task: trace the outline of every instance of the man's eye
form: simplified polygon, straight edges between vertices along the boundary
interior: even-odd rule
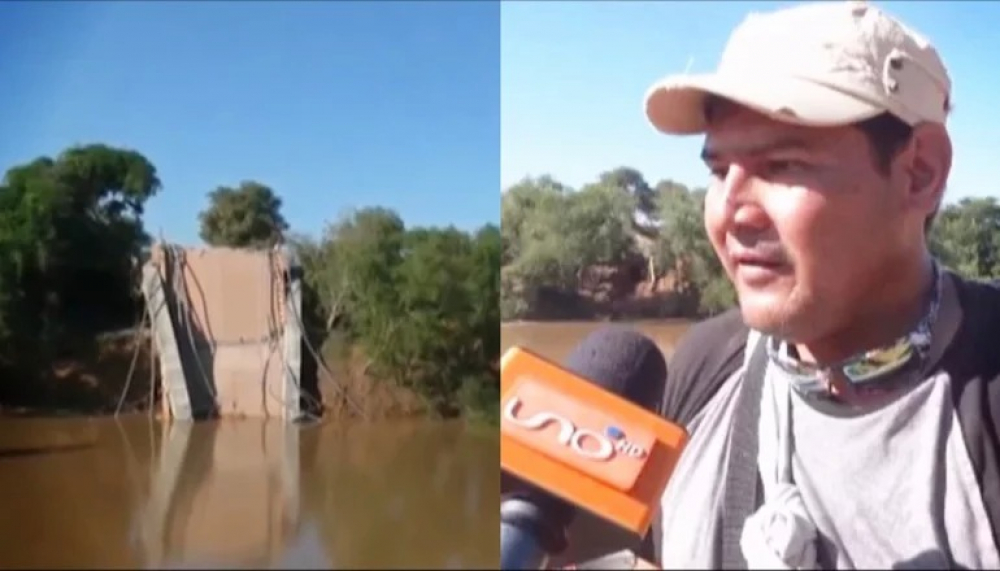
[[[765,163],[765,169],[768,175],[779,175],[791,172],[800,171],[805,168],[805,164],[799,161],[793,160],[770,160]]]

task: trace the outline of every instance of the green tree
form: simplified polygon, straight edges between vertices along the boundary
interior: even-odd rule
[[[658,214],[656,195],[656,191],[650,187],[642,174],[636,169],[624,166],[602,173],[598,178],[598,183],[619,189],[633,199],[636,209],[642,215],[643,220],[637,221],[641,226],[655,220]]]
[[[564,204],[565,195],[571,190],[546,175],[537,179],[527,178],[503,192],[501,199],[501,213],[504,263],[508,264],[521,255],[522,244],[530,243],[536,239],[530,219],[538,213],[557,210]]]
[[[407,228],[395,212],[381,208],[366,208],[346,215],[328,228],[321,242],[297,241],[311,289],[315,290],[327,329],[340,329],[360,348],[369,361],[369,375],[413,390],[424,398],[430,410],[447,417],[473,408],[481,411],[495,405],[499,379],[496,367],[499,358],[498,305],[499,275],[502,240],[498,227],[486,226],[473,235],[454,228]]]
[[[714,313],[728,308],[736,303],[735,292],[709,240],[704,227],[704,213],[705,189],[688,190],[682,185],[668,181],[659,185],[659,211],[660,227],[656,254],[661,267],[670,268],[674,275],[676,287],[679,293],[697,297],[699,311],[707,313]]]
[[[541,293],[552,290],[567,292],[580,291],[582,278],[588,269],[603,266],[634,269],[636,259],[645,259],[644,279],[629,269],[637,283],[642,278],[652,284],[664,276],[672,276],[678,295],[688,298],[700,312],[713,313],[735,304],[735,293],[714,253],[703,228],[704,189],[690,190],[678,183],[666,179],[651,188],[640,172],[627,166],[601,173],[596,182],[574,191],[548,177],[524,180],[506,191],[502,196],[503,266],[501,272],[501,306],[504,319],[530,316],[539,303]]]
[[[281,241],[283,233],[289,228],[281,212],[282,201],[270,187],[253,181],[243,181],[236,188],[221,186],[209,193],[209,207],[199,214],[201,237],[208,245],[243,248],[268,248]]]
[[[8,170],[0,187],[0,275],[0,361],[10,368],[30,369],[56,356],[69,338],[132,322],[137,302],[131,282],[133,263],[149,240],[141,224],[145,202],[161,189],[154,165],[138,151],[94,144],[71,147],[54,158],[42,157]]]
[[[1000,279],[1000,205],[994,197],[985,198],[966,198],[955,204],[949,205],[942,209],[930,232],[929,241],[930,247],[943,263],[962,275],[979,279]]]
[[[505,319],[529,312],[541,290],[546,287],[569,291],[579,287],[584,268],[601,264],[616,264],[634,252],[633,233],[634,196],[607,182],[599,182],[574,191],[548,177],[528,179],[506,191],[502,197],[502,230],[505,267],[502,273],[502,306]]]

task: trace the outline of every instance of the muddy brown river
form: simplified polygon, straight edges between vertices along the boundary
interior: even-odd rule
[[[302,428],[275,421],[231,421],[198,423],[161,423],[141,416],[123,419],[42,420],[38,419],[0,419],[0,568],[202,568],[206,567],[333,568],[491,568],[498,562],[498,439],[494,430],[468,429],[459,423],[401,422],[347,427],[325,424]]]
[[[561,362],[585,336],[602,327],[610,325],[632,327],[656,342],[667,357],[671,354],[675,343],[691,324],[690,320],[675,319],[627,323],[581,322],[508,323],[501,327],[501,343],[503,351],[513,345],[518,344],[534,350],[547,357]]]
[[[142,415],[122,418],[46,419],[0,418],[0,568],[453,568],[495,568],[498,562],[499,440],[495,430],[473,429],[459,423],[416,421],[345,425],[329,422],[308,426],[290,426],[279,421],[161,422]],[[505,324],[502,329],[503,348],[519,343],[561,361],[581,339],[602,323]],[[667,354],[689,324],[669,321],[633,324],[657,341]],[[628,540],[602,528],[596,541],[577,542],[568,555],[577,560]]]

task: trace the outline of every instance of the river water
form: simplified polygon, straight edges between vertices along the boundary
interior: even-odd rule
[[[539,323],[529,322],[504,324],[501,329],[501,344],[504,351],[516,344],[533,350],[546,357],[560,361],[566,358],[575,346],[586,336],[599,329],[610,325],[630,327],[647,336],[659,345],[664,354],[669,357],[677,340],[691,326],[691,321],[683,319],[669,320],[641,321],[632,323],[580,322],[543,322]]]
[[[459,423],[416,421],[345,426],[328,423],[299,428],[277,421],[163,422],[141,416],[122,419],[0,419],[0,568],[150,568],[245,567],[298,568],[491,568],[498,562],[498,439],[494,430],[468,428]]]
[[[329,422],[300,427],[278,421],[162,422],[142,415],[122,418],[58,419],[0,418],[0,568],[196,568],[200,567],[341,568],[495,568],[498,561],[499,440],[494,430],[469,428],[460,423],[413,421],[345,425]],[[521,344],[555,360],[563,360],[575,345],[603,323],[521,323],[502,326],[502,346]],[[565,558],[578,561],[620,546],[627,539],[604,526],[574,534],[577,540]],[[632,324],[659,344],[667,355],[689,324],[681,320]]]

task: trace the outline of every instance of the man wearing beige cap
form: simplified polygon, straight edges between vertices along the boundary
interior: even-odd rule
[[[673,355],[662,414],[685,424],[692,436],[664,495],[655,538],[663,568],[1000,568],[1000,289],[961,278],[939,265],[927,251],[926,235],[942,198],[952,162],[952,145],[946,125],[952,90],[947,70],[932,43],[870,3],[828,1],[749,16],[732,34],[715,74],[664,78],[648,91],[644,108],[654,128],[669,135],[704,134],[702,157],[713,178],[705,202],[705,229],[739,296],[740,308],[694,326]]]

